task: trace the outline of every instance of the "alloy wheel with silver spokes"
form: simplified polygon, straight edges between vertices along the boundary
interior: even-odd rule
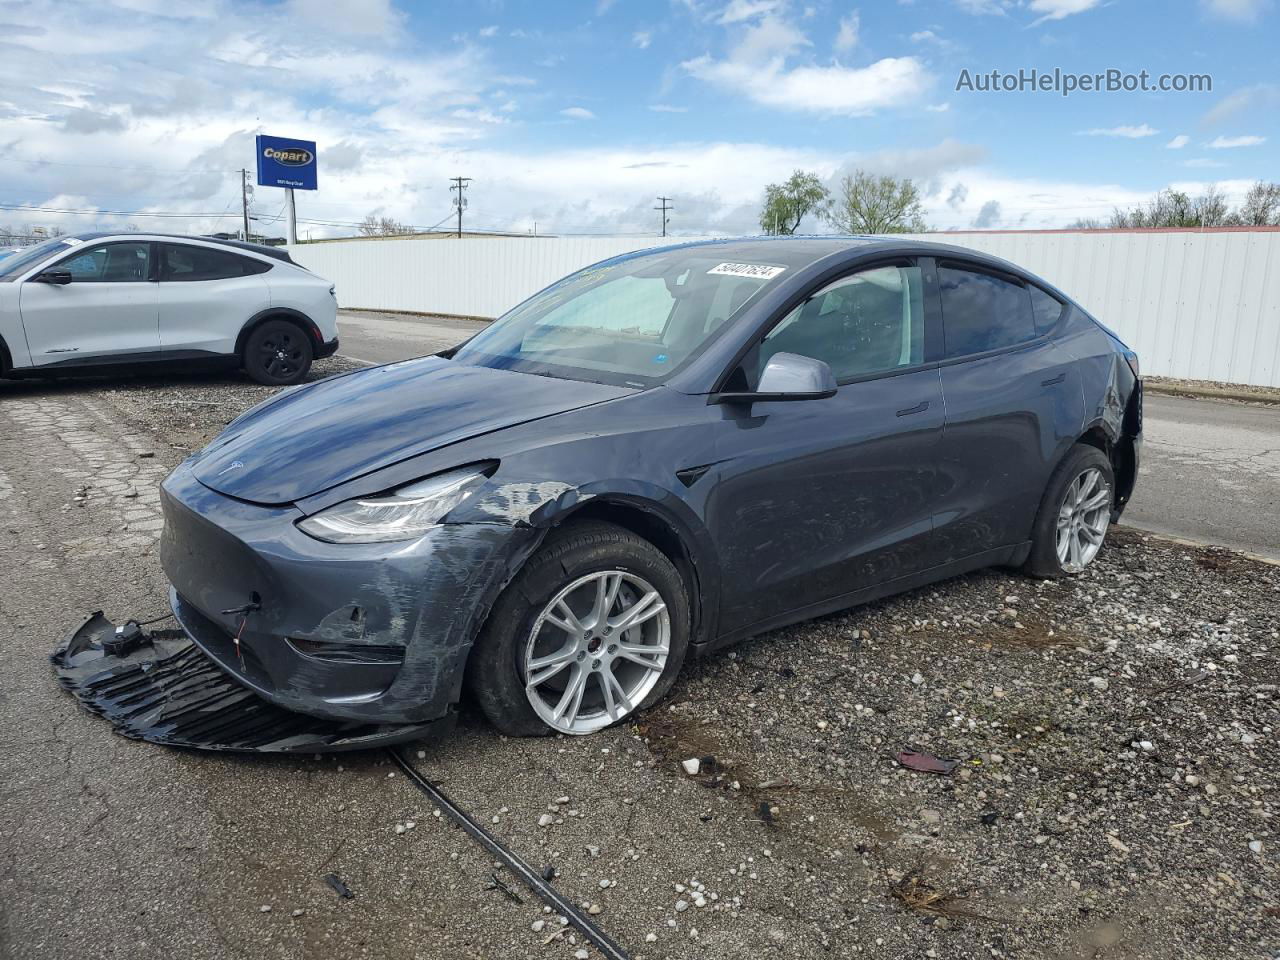
[[[1060,564],[1067,573],[1079,573],[1095,558],[1101,547],[1109,526],[1113,500],[1110,484],[1100,469],[1091,466],[1078,475],[1068,487],[1058,513],[1056,532],[1056,552]]]
[[[640,706],[658,683],[667,664],[671,640],[671,618],[661,595],[646,579],[626,570],[605,570],[579,577],[552,596],[536,617],[524,648],[520,672],[529,702],[541,720],[560,733],[589,734],[618,721]]]

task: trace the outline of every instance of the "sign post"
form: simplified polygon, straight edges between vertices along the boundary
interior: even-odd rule
[[[288,244],[296,244],[296,209],[294,197],[294,190],[317,190],[317,158],[315,142],[263,135],[258,135],[256,139],[257,167],[257,183],[262,186],[281,187],[286,190]]]

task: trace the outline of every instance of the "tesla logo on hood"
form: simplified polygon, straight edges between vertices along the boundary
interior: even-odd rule
[[[262,152],[265,157],[287,166],[305,166],[310,164],[314,158],[310,150],[299,148],[280,149],[269,147]]]
[[[217,477],[233,470],[242,469],[244,466],[244,462],[237,460],[233,460],[230,464],[218,472]]]

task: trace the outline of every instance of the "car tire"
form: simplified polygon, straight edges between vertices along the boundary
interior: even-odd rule
[[[242,368],[254,381],[265,385],[280,386],[298,383],[308,374],[314,354],[313,345],[305,330],[292,321],[276,319],[265,321],[252,330],[244,344],[241,359]]]
[[[1026,573],[1039,578],[1054,578],[1078,575],[1095,559],[1103,544],[1114,508],[1115,484],[1112,466],[1105,454],[1097,448],[1086,444],[1076,444],[1053,472],[1041,502],[1033,529],[1032,548],[1023,568]]]
[[[593,521],[572,524],[554,531],[498,598],[476,643],[468,667],[467,688],[486,717],[501,733],[513,736],[535,736],[553,733],[588,734],[629,718],[657,703],[670,691],[686,655],[690,632],[690,607],[686,585],[673,563],[649,542],[614,524]],[[621,624],[631,606],[648,613],[642,623],[609,635],[611,621]],[[583,690],[557,722],[552,717],[580,676]],[[540,686],[528,686],[529,666],[558,656],[565,660],[542,667]],[[572,622],[585,633],[576,635],[552,622]],[[604,605],[606,615],[603,627],[594,615]],[[558,597],[575,617],[562,617]],[[662,610],[653,610],[660,599]]]

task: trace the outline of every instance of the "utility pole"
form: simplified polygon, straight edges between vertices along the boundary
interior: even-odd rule
[[[660,196],[655,198],[661,202],[661,206],[652,208],[661,211],[662,221],[661,234],[664,239],[667,235],[667,227],[669,220],[667,216],[667,211],[674,208],[669,205],[671,198]]]
[[[243,226],[243,239],[248,242],[249,236],[248,188],[248,170],[242,168],[242,204]]]
[[[463,211],[467,204],[464,193],[472,178],[459,176],[451,179],[453,184],[450,188],[451,192],[456,192],[453,202],[457,210],[457,236],[460,240],[462,234],[462,219]]]

